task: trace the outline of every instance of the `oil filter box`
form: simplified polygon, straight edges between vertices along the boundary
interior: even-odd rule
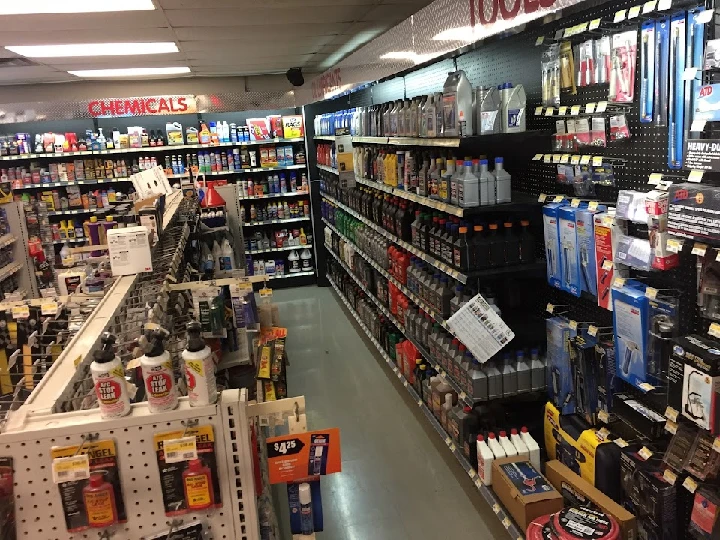
[[[563,499],[559,492],[554,488],[542,474],[534,469],[530,462],[518,456],[496,459],[493,463],[493,489],[522,531],[525,531],[530,523],[538,517],[560,511],[563,507]]]
[[[553,460],[546,463],[545,473],[548,480],[562,495],[569,506],[597,506],[604,512],[615,518],[620,527],[621,535],[624,540],[633,540],[637,538],[637,526],[635,516],[626,509],[576,474],[557,460]]]
[[[720,399],[720,343],[699,335],[676,337],[669,362],[668,375],[668,404],[701,427],[710,430],[713,435],[720,433],[720,417],[718,410]]]

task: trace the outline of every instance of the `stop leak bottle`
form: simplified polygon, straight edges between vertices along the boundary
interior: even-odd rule
[[[152,413],[175,409],[178,405],[178,390],[175,382],[172,361],[168,352],[164,348],[163,341],[167,335],[166,330],[159,328],[150,330],[146,335],[151,347],[150,351],[140,358],[140,362],[147,395],[148,406]]]
[[[182,357],[185,364],[185,369],[188,388],[188,395],[190,406],[194,407],[212,404],[217,401],[217,389],[214,363],[211,350],[205,343],[201,336],[202,326],[198,321],[190,321],[187,326],[187,344],[182,353]]]
[[[102,348],[94,353],[94,360],[91,364],[90,369],[102,418],[106,419],[126,416],[131,410],[130,399],[127,388],[127,382],[125,378],[125,370],[119,357],[115,355],[114,348],[116,337],[106,332],[101,337]]]

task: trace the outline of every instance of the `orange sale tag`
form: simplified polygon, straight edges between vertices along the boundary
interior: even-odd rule
[[[266,442],[268,457],[269,480],[271,484],[284,483],[296,481],[310,477],[336,473],[341,471],[340,431],[337,427],[331,429],[308,432],[278,437],[268,438]]]

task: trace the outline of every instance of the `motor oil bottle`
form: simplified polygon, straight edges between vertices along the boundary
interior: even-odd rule
[[[531,371],[530,366],[526,360],[523,351],[520,350],[516,352],[515,367],[517,378],[517,392],[518,394],[532,391]]]
[[[437,108],[438,104],[436,101],[436,96],[437,95],[433,94],[428,97],[426,108],[426,118],[425,116],[426,127],[425,136],[429,138],[433,138],[437,136],[436,128]]]
[[[443,98],[442,102],[444,131],[443,136],[448,137],[455,137],[468,136],[473,134],[473,105],[472,86],[463,70],[458,71],[449,73],[443,88]]]
[[[494,202],[489,203],[494,204],[507,203],[511,202],[511,176],[504,168],[504,158],[498,156],[495,160],[495,168],[494,172],[495,186]],[[487,197],[491,197],[489,193]]]
[[[513,428],[511,430],[510,440],[513,444],[519,456],[525,459],[529,459],[529,452],[528,448],[518,433],[517,429]]]
[[[478,474],[483,484],[487,486],[492,485],[492,465],[495,458],[495,455],[486,442],[483,435],[477,435],[476,451],[478,466]],[[494,441],[494,435],[492,432],[489,436],[491,435]]]
[[[513,230],[513,223],[508,221],[503,224],[504,232],[504,250],[505,254],[504,261],[505,265],[517,265],[520,261],[520,240]]]
[[[527,448],[529,453],[529,459],[534,468],[539,471],[541,466],[540,461],[540,449],[538,444],[529,433],[527,427],[523,426],[521,429],[520,437]]]
[[[523,85],[514,86],[510,83],[506,83],[501,86],[500,90],[502,109],[502,132],[507,133],[524,132],[526,129],[526,96]]]
[[[455,171],[455,160],[449,159],[446,165],[446,170],[442,172],[438,191],[438,199],[441,201],[450,202],[450,187],[451,179]]]
[[[452,393],[444,393],[444,402],[442,406],[440,418],[441,425],[442,425],[446,432],[450,433],[449,424],[449,418],[452,414],[453,402],[453,397]]]
[[[488,391],[487,399],[495,399],[503,396],[502,374],[492,358],[483,364],[483,370],[487,377]]]
[[[489,224],[490,233],[488,238],[489,242],[489,253],[490,257],[489,262],[491,267],[498,267],[504,265],[505,257],[505,243],[503,238],[498,233],[498,225],[494,223]]]
[[[546,369],[544,361],[540,358],[538,349],[531,349],[531,361],[530,365],[531,371],[531,386],[533,391],[539,391],[544,389],[546,385]]]
[[[517,394],[517,375],[510,353],[504,353],[503,358],[501,371],[502,375],[502,394],[505,396],[512,396]]]
[[[480,187],[481,183],[479,178],[472,172],[473,163],[470,159],[464,162],[464,172],[458,180],[458,205],[463,208],[472,207],[480,205]]]
[[[506,457],[511,457],[517,455],[517,450],[507,436],[506,431],[500,431],[499,436],[499,441],[505,453]]]
[[[215,373],[215,365],[210,347],[206,346],[202,337],[202,325],[196,321],[190,321],[187,326],[186,346],[181,355],[185,365],[185,372],[187,381],[189,402],[191,407],[201,406],[215,403],[217,399],[217,389]]]
[[[476,131],[478,135],[482,135],[499,133],[501,129],[501,108],[500,95],[496,86],[479,86],[476,90]]]
[[[495,433],[491,432],[488,435],[487,443],[495,458],[498,459],[506,457],[505,453],[502,446],[496,438]]]
[[[488,392],[488,378],[483,369],[482,369],[478,360],[473,359],[472,364],[472,370],[468,377],[468,389],[470,390],[469,394],[476,400],[487,400],[489,395]]]
[[[535,243],[533,235],[530,232],[530,222],[527,220],[521,220],[520,245],[520,257],[519,259],[521,263],[531,263],[535,261]]]
[[[120,359],[115,353],[114,348],[116,337],[112,334],[105,332],[101,337],[101,349],[93,353],[94,359],[90,366],[95,391],[102,418],[117,418],[128,415],[131,410],[130,399],[127,388],[127,382],[125,378],[125,370]]]
[[[175,382],[172,361],[168,352],[164,348],[164,340],[168,334],[166,330],[157,327],[149,330],[145,335],[150,345],[150,351],[140,358],[140,363],[147,396],[148,405],[151,413],[175,409],[178,405],[178,390]]]

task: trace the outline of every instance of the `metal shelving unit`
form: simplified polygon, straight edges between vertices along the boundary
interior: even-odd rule
[[[448,447],[484,499],[490,506],[507,531],[511,538],[518,540],[524,538],[524,531],[521,531],[504,508],[501,502],[490,488],[482,484],[476,471],[465,457],[460,449],[453,443],[452,439],[445,430],[402,374],[396,365],[373,336],[332,279],[328,277],[328,280],[342,302],[376,348],[383,359],[400,381],[411,397],[416,403],[433,428]]]
[[[287,246],[276,248],[249,250],[246,251],[247,254],[254,254],[269,253],[285,251],[289,251],[297,249],[312,249],[314,245],[310,244],[305,245],[299,245]]]
[[[324,165],[318,164],[317,167],[318,169],[334,174],[338,175],[339,173],[338,169]]]
[[[94,185],[108,183],[122,183],[132,181],[127,176],[122,178],[111,178],[87,180],[80,180],[69,182],[56,182],[32,184],[28,184],[18,187],[13,187],[13,191],[32,189],[37,189],[57,187],[65,187],[78,185]]]
[[[288,223],[305,221],[309,221],[311,219],[308,215],[307,217],[292,218],[284,219],[277,219],[262,221],[245,222],[242,226],[260,226],[267,225]]]

